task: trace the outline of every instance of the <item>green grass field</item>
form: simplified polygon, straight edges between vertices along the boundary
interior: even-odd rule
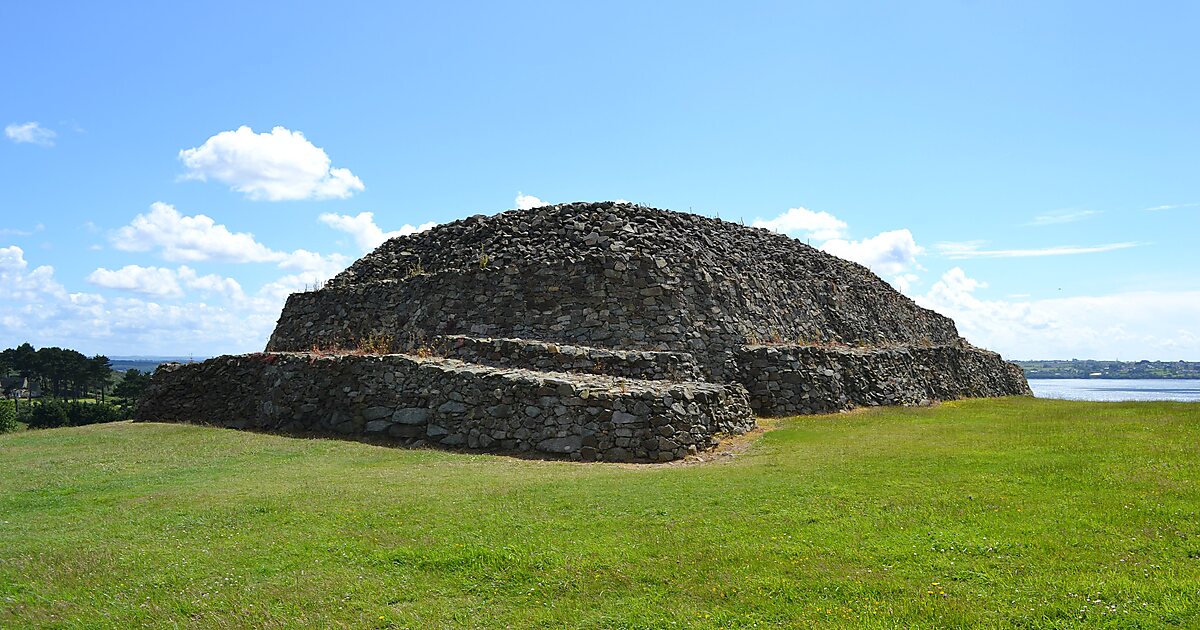
[[[121,423],[0,435],[0,627],[562,627],[659,628],[682,627],[1199,627],[1200,612],[1200,405],[1179,403],[1084,403],[1004,398],[784,420],[731,456],[700,464],[652,466],[580,464],[389,448],[343,441],[299,439],[193,426]]]

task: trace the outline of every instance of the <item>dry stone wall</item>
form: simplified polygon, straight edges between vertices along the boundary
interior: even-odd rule
[[[402,443],[555,456],[588,461],[671,461],[713,446],[721,434],[746,432],[754,423],[744,388],[710,383],[680,383],[490,367],[442,358],[420,358],[403,355],[323,356],[301,353],[265,353],[224,357],[157,371],[135,415],[141,421],[177,421],[289,433],[370,437]]]
[[[545,371],[589,373],[636,379],[686,381],[699,381],[701,376],[692,354],[679,352],[628,351],[559,344],[519,339],[474,338],[461,336],[440,336],[433,339],[428,351],[437,355],[479,364],[503,367],[520,367]]]
[[[836,412],[858,406],[893,405],[919,405],[965,397],[1032,395],[1020,367],[1003,361],[997,353],[970,347],[934,347],[852,348],[772,345],[747,347],[738,352],[735,380],[749,388],[752,407],[757,415],[774,416]]]

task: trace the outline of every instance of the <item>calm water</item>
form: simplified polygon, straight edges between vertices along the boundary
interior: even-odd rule
[[[1192,402],[1200,402],[1200,379],[1029,379],[1030,386],[1035,396],[1041,398],[1099,401],[1136,401],[1166,400]]]

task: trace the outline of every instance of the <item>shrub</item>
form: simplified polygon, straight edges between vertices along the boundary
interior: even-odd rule
[[[17,413],[10,401],[4,400],[0,400],[0,433],[5,433],[13,431],[18,428]]]
[[[117,407],[111,404],[99,402],[95,403],[71,403],[68,408],[68,417],[70,426],[77,426],[100,423],[112,422],[120,420],[126,415]]]
[[[32,428],[50,428],[66,426],[69,421],[67,406],[58,401],[51,400],[40,402],[33,406],[29,415],[28,425]]]
[[[53,428],[67,426],[78,426],[122,420],[127,414],[118,407],[107,403],[84,403],[80,402],[64,403],[59,401],[52,400],[41,402],[33,406],[26,421],[31,428]]]

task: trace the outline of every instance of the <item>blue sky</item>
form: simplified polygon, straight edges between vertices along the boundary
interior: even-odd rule
[[[388,3],[336,7],[327,3],[7,3],[0,11],[0,54],[7,61],[0,116],[0,344],[68,345],[89,353],[198,355],[261,350],[287,293],[331,276],[389,233],[532,203],[619,199],[769,226],[867,265],[919,302],[955,318],[967,339],[1013,358],[1200,359],[1200,68],[1200,4],[1009,2],[799,3]]]

